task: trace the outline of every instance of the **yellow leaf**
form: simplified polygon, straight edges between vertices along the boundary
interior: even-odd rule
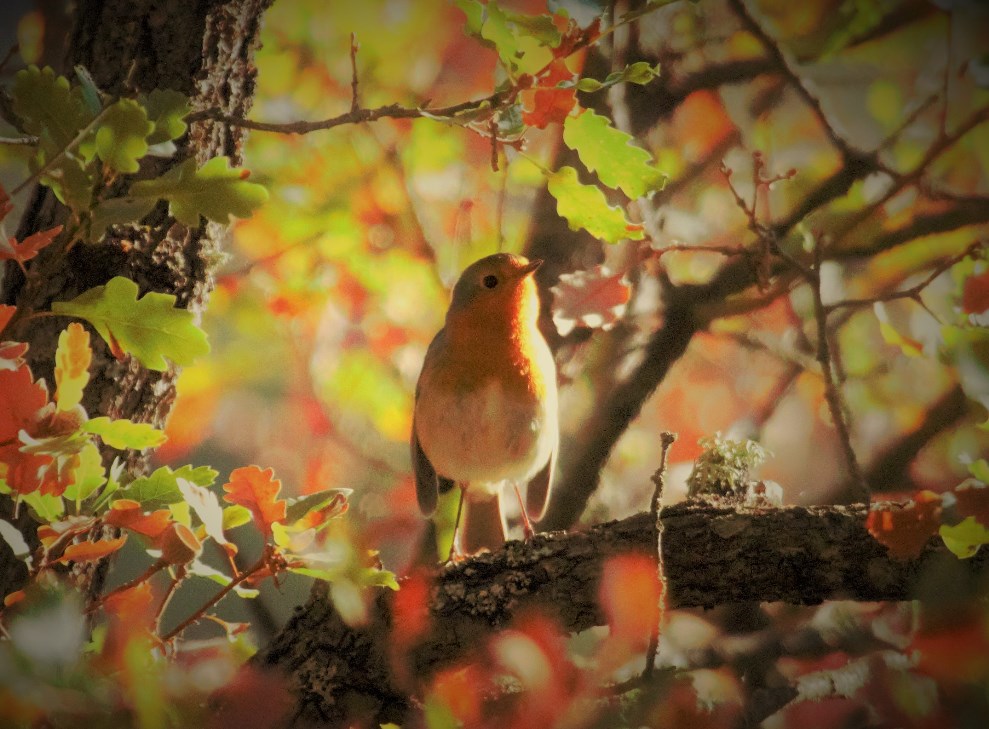
[[[59,336],[55,359],[56,402],[59,411],[69,411],[80,403],[83,391],[89,380],[89,368],[92,357],[89,332],[80,324],[73,321]]]

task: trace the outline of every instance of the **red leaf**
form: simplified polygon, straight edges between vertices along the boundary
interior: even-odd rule
[[[574,79],[575,75],[567,66],[561,57],[552,62],[538,79],[534,88],[524,90],[521,94],[523,106],[523,120],[526,125],[544,128],[553,122],[562,123],[576,104],[576,88],[557,88],[558,83]]]
[[[225,493],[224,499],[229,503],[241,505],[251,511],[255,521],[265,536],[271,536],[271,524],[285,520],[286,514],[286,501],[277,498],[282,483],[273,477],[273,469],[262,470],[256,465],[236,469],[231,473],[229,482],[223,486]]]
[[[953,492],[957,500],[956,508],[959,516],[963,519],[969,516],[973,517],[983,526],[989,529],[989,486],[974,479],[968,479],[956,487]]]
[[[977,610],[965,612],[958,609],[949,624],[938,626],[923,626],[912,642],[912,647],[919,652],[918,670],[936,679],[939,684],[983,684],[989,674],[989,637],[983,615]]]
[[[172,520],[171,512],[165,508],[145,514],[139,502],[128,499],[119,499],[112,504],[104,519],[105,523],[114,526],[127,529],[156,541],[165,532]]]
[[[400,649],[404,652],[421,636],[425,633],[429,625],[429,600],[432,581],[423,573],[415,573],[402,583],[401,589],[394,595],[393,606],[394,619],[393,624],[392,637]]]
[[[86,541],[70,545],[66,549],[59,561],[64,563],[75,562],[85,562],[99,560],[119,550],[127,540],[127,535],[118,538],[93,541]]]
[[[964,283],[962,299],[962,308],[966,314],[979,314],[989,309],[989,269],[979,274],[975,274],[967,278]]]
[[[206,729],[241,729],[245,727],[273,727],[285,725],[295,704],[286,682],[280,676],[247,665],[239,671],[230,682],[216,691],[210,698],[211,709]]]
[[[917,493],[912,500],[903,505],[885,502],[872,505],[866,522],[866,526],[871,535],[888,549],[891,555],[899,559],[909,559],[918,557],[929,539],[938,532],[942,508],[941,497],[936,493],[925,490]]]
[[[564,337],[577,326],[607,330],[613,326],[624,312],[632,291],[625,280],[625,273],[612,274],[604,267],[600,265],[590,269],[561,275],[558,283],[551,289],[554,295],[553,320],[560,334]]]
[[[522,114],[523,122],[527,125],[543,129],[553,122],[562,123],[576,104],[576,91],[573,87],[568,89],[548,88],[538,88],[523,91],[521,95],[525,107]]]
[[[32,259],[44,248],[51,243],[62,230],[62,226],[57,226],[51,229],[34,233],[19,243],[14,237],[9,238],[6,244],[0,244],[0,260],[14,260],[21,264]]]
[[[7,465],[6,481],[9,487],[16,492],[24,494],[32,492],[47,484],[46,476],[53,459],[49,456],[22,453],[19,433],[22,429],[30,435],[36,435],[48,398],[47,390],[43,382],[33,380],[30,370],[26,365],[13,370],[0,368],[0,392],[3,396],[0,400],[0,462]]]

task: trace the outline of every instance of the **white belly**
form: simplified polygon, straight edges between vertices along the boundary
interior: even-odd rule
[[[523,402],[507,396],[497,381],[492,380],[484,386],[473,391],[461,393],[456,397],[420,398],[416,409],[417,433],[424,452],[439,475],[461,482],[496,484],[505,480],[525,482],[541,470],[557,446],[558,435],[556,387],[554,382],[540,403],[528,398]]]

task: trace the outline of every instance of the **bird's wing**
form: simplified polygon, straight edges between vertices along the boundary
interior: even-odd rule
[[[555,450],[551,454],[546,464],[529,482],[526,493],[526,511],[531,521],[538,521],[543,517],[548,500],[555,466],[556,454]]]
[[[453,486],[453,481],[437,474],[434,468],[419,443],[414,416],[410,441],[411,458],[416,486],[416,492],[418,503],[423,514],[429,516],[435,510],[439,493],[448,491]],[[430,343],[424,361],[429,361],[431,353],[436,349],[443,346],[445,342],[445,329],[441,329]],[[422,378],[421,374],[416,386],[415,399],[418,403]]]
[[[436,508],[438,496],[438,477],[431,463],[420,445],[413,420],[411,440],[410,444],[411,458],[415,480],[417,500],[422,513],[427,516],[431,515]]]

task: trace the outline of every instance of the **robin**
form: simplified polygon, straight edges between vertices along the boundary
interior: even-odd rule
[[[506,537],[501,503],[503,482],[511,482],[520,503],[525,538],[533,536],[531,521],[542,518],[549,495],[559,438],[556,366],[551,352],[537,325],[540,306],[533,275],[543,261],[502,253],[482,258],[465,269],[454,287],[444,325],[429,345],[418,381],[410,445],[418,502],[427,517],[435,510],[438,494],[458,485],[461,491],[449,560],[455,555],[462,520],[462,550],[468,553],[501,547]],[[517,484],[528,483],[524,503]]]

